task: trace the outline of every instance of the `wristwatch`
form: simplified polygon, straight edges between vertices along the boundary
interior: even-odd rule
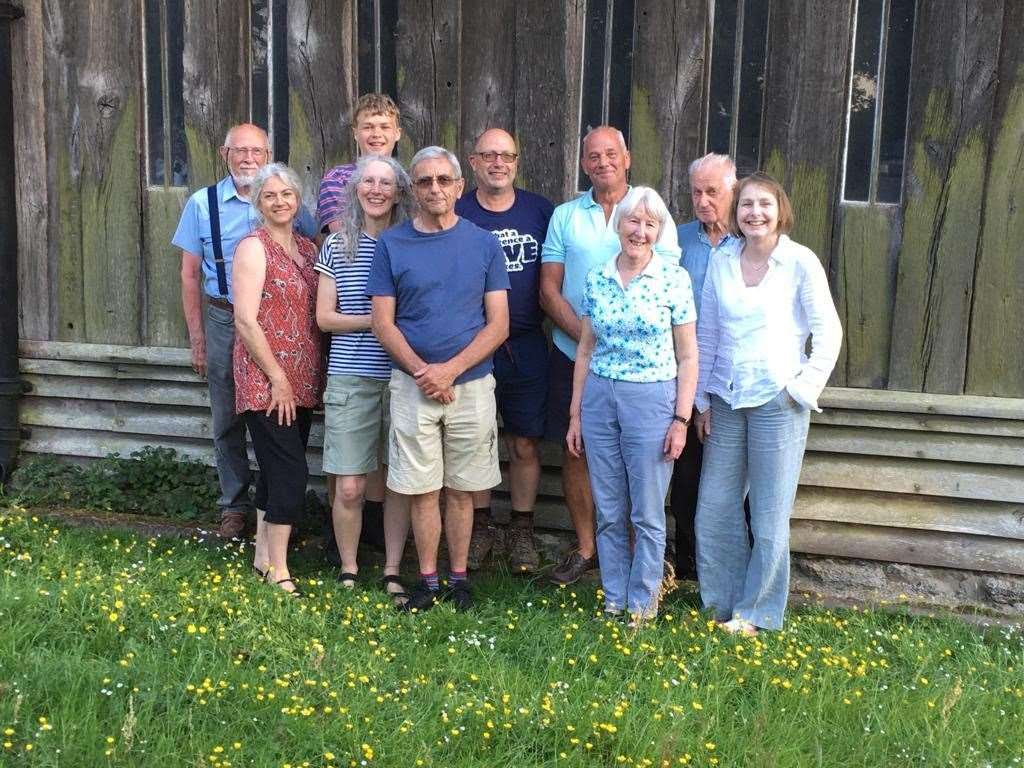
[[[682,423],[685,426],[689,425],[690,419],[686,417],[677,414],[673,414],[672,420]]]

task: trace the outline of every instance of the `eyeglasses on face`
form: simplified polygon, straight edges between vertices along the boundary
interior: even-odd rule
[[[365,189],[369,189],[378,188],[382,190],[390,190],[395,188],[396,184],[392,179],[371,177],[365,177],[359,180],[359,186]]]
[[[490,163],[499,158],[505,163],[510,164],[516,161],[519,155],[513,152],[506,152],[485,151],[481,152],[475,152],[474,154],[486,162]]]
[[[416,178],[413,183],[418,189],[425,190],[430,189],[433,185],[435,181],[440,188],[447,188],[453,185],[459,179],[446,175],[440,175],[436,176],[425,176]]]
[[[260,159],[266,156],[268,151],[266,148],[260,147],[227,147],[229,154],[239,157],[249,156],[255,159]]]

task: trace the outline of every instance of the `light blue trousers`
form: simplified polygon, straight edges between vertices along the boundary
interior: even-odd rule
[[[711,433],[705,443],[696,519],[697,569],[703,605],[714,612],[717,621],[740,618],[764,629],[781,629],[788,595],[790,563],[789,524],[805,448],[809,423],[809,411],[795,403],[783,389],[775,398],[759,406],[734,410],[715,394],[711,398]],[[745,527],[743,501],[745,488],[749,488],[750,516],[754,543],[751,549]]]
[[[662,577],[665,542],[665,499],[674,463],[665,459],[662,446],[675,409],[676,382],[635,383],[605,378],[591,373],[586,380],[581,411],[581,426],[596,512],[597,547],[606,609],[652,616],[656,614]],[[635,549],[630,553],[628,527],[631,521],[635,534]]]

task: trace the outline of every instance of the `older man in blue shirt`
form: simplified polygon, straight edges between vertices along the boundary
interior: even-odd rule
[[[733,199],[733,189],[736,182],[736,166],[728,155],[711,153],[695,160],[688,166],[692,205],[696,219],[678,227],[678,239],[682,254],[679,264],[690,274],[699,324],[702,293],[709,262],[718,253],[739,247],[739,239],[729,232],[729,222]],[[671,507],[676,522],[676,575],[681,578],[696,579],[694,523],[703,450],[691,423],[685,447],[674,468],[671,498]]]
[[[555,324],[549,374],[548,411],[546,437],[563,446],[562,484],[564,496],[577,536],[577,545],[551,573],[551,580],[557,584],[571,584],[596,565],[595,514],[585,456],[574,457],[566,448],[565,439],[568,430],[574,360],[581,327],[580,317],[587,274],[595,267],[604,264],[620,251],[619,236],[611,224],[613,213],[630,188],[627,180],[631,159],[622,132],[610,126],[600,126],[591,130],[582,141],[581,167],[591,181],[592,190],[556,208],[551,218],[543,247],[540,286],[541,306]],[[654,251],[661,257],[677,263],[680,255],[675,224],[670,218],[661,231]]]
[[[216,464],[221,490],[218,506],[221,513],[220,535],[225,538],[240,536],[245,528],[246,516],[252,508],[248,493],[251,476],[246,448],[244,423],[236,414],[232,358],[234,342],[234,322],[231,286],[232,260],[237,243],[258,226],[257,212],[249,199],[249,191],[258,170],[270,160],[271,152],[266,132],[255,124],[241,124],[230,129],[219,152],[230,174],[211,187],[198,190],[187,201],[171,243],[182,250],[182,302],[190,340],[192,367],[198,374],[207,376]],[[316,236],[316,224],[311,214],[303,206],[296,221],[296,229],[308,237]],[[205,322],[202,310],[202,298],[206,296]]]

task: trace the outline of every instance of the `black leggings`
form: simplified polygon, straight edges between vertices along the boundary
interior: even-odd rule
[[[296,408],[296,417],[290,426],[279,425],[276,409],[269,418],[263,412],[245,411],[244,416],[252,441],[260,471],[255,488],[255,507],[265,511],[265,521],[273,524],[296,525],[301,519],[304,511],[308,472],[306,452],[312,417],[312,409]]]

